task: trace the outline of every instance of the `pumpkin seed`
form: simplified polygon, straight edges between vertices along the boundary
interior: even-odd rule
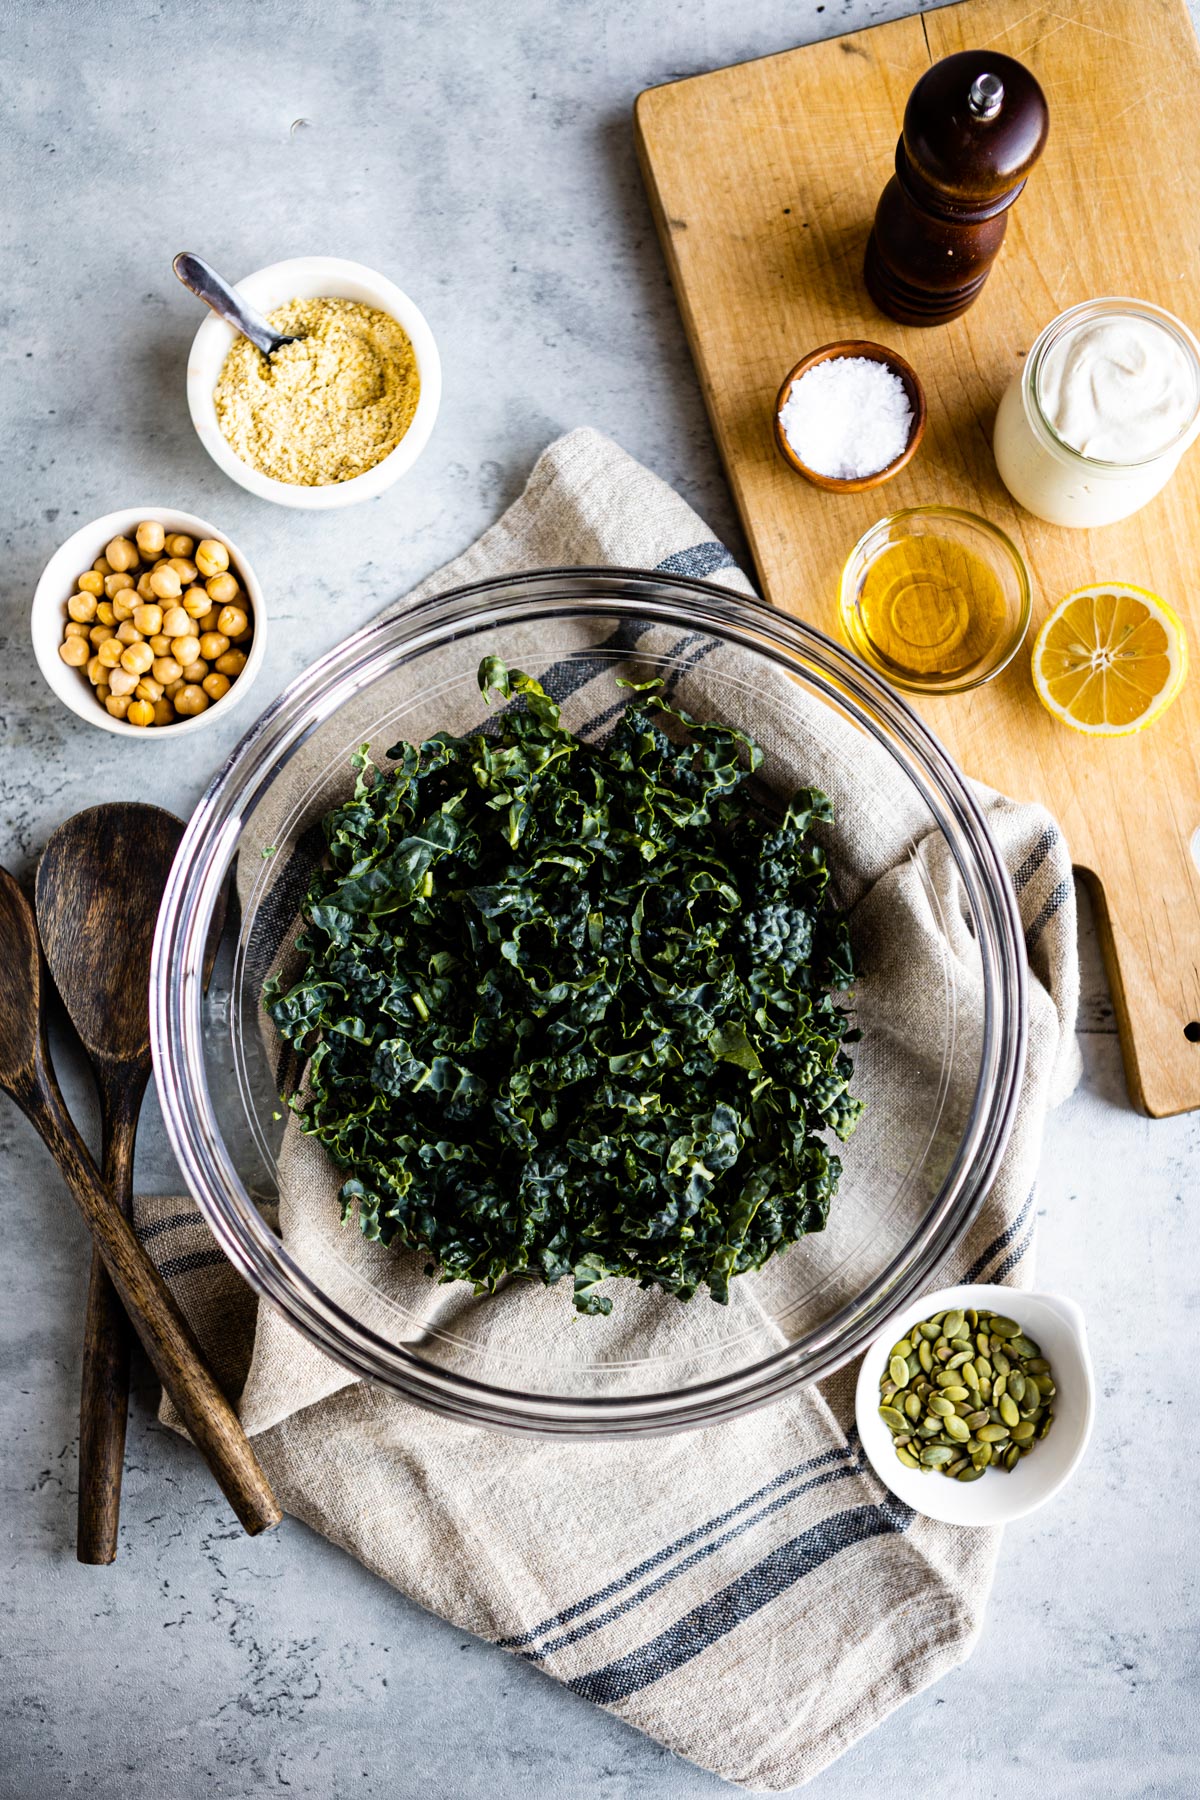
[[[889,1365],[889,1375],[896,1388],[906,1387],[909,1379],[907,1364],[903,1358],[896,1356],[891,1359]]]
[[[904,1411],[910,1421],[916,1422],[922,1417],[922,1404],[921,1399],[916,1393],[909,1393],[905,1398],[903,1404]]]
[[[1006,1340],[1014,1339],[1020,1335],[1020,1327],[1015,1321],[1000,1315],[992,1315],[989,1321],[989,1328],[991,1335]]]
[[[977,1354],[974,1359],[976,1370],[982,1380],[992,1377],[994,1372],[992,1363],[986,1355]]]
[[[1057,1391],[1052,1377],[1048,1374],[1034,1376],[1034,1384],[1039,1394],[1044,1398],[1053,1398]]]
[[[905,1466],[912,1469],[917,1469],[920,1465],[917,1457],[911,1454],[909,1450],[903,1447],[898,1447],[896,1450],[897,1459]]]
[[[980,1386],[980,1378],[975,1364],[971,1359],[962,1365],[960,1372],[962,1379],[973,1389],[978,1390]]]
[[[964,1323],[964,1313],[958,1309],[947,1313],[942,1323],[943,1331],[947,1339],[953,1339],[961,1334]],[[1018,1329],[1014,1325],[1014,1330]]]
[[[1026,1384],[1025,1377],[1019,1369],[1013,1371],[1007,1379],[1007,1385],[1006,1390],[1019,1406],[1024,1400]]]
[[[978,1410],[966,1415],[966,1422],[973,1432],[980,1426],[989,1422],[989,1413],[985,1410]]]
[[[934,1395],[929,1398],[928,1405],[929,1412],[941,1418],[953,1416],[954,1412],[954,1407],[952,1402],[941,1395]]]
[[[993,1360],[994,1369],[997,1374],[1007,1376],[1011,1371],[1012,1366],[1008,1358],[1001,1349],[995,1352]]]
[[[979,1427],[976,1434],[982,1443],[993,1444],[1006,1442],[1010,1435],[1007,1426],[1000,1423],[991,1423]]]
[[[944,1433],[957,1442],[961,1443],[967,1441],[971,1435],[969,1427],[956,1416],[945,1419],[944,1426]]]
[[[962,1482],[978,1480],[984,1473],[984,1467],[969,1463],[968,1466],[959,1470],[956,1479]]]
[[[941,1397],[952,1402],[966,1401],[969,1397],[969,1391],[966,1387],[951,1383],[941,1388]]]
[[[982,1472],[992,1461],[993,1454],[991,1446],[985,1443],[981,1445],[971,1453],[971,1460],[974,1466]]]
[[[904,1337],[894,1346],[889,1354],[889,1358],[898,1356],[906,1359],[913,1352],[914,1346],[908,1337]]]
[[[982,1355],[986,1355],[989,1348],[989,1337],[987,1332],[983,1331],[976,1334],[975,1342],[978,1352]]]
[[[1044,1358],[1039,1356],[1026,1360],[1026,1372],[1033,1375],[1050,1373],[1050,1363]]]
[[[932,1321],[924,1321],[917,1328],[924,1340],[928,1342],[934,1342],[940,1335],[940,1327]]]
[[[980,1396],[985,1401],[991,1401],[993,1390],[993,1384],[989,1377],[983,1375],[980,1380]]]
[[[940,1421],[935,1418],[924,1419],[918,1427],[918,1431],[920,1435],[927,1438],[939,1435],[940,1431]]]
[[[943,1472],[948,1477],[956,1477],[961,1470],[969,1465],[969,1458],[964,1456],[957,1458],[946,1466]]]
[[[951,1371],[961,1368],[971,1360],[969,1352],[960,1351],[952,1355],[947,1359],[946,1368]]]
[[[952,1460],[953,1452],[945,1445],[931,1445],[922,1450],[920,1460],[927,1467],[934,1468],[943,1467]]]
[[[879,1415],[893,1432],[899,1432],[903,1430],[906,1422],[905,1415],[896,1408],[886,1404],[879,1407]]]
[[[992,1402],[998,1406],[1002,1396],[1008,1391],[1008,1377],[999,1375],[994,1382],[992,1388]]]
[[[1009,1348],[1021,1358],[1036,1357],[1040,1355],[1039,1346],[1032,1340],[1020,1334],[1011,1341]]]
[[[1021,1453],[1020,1446],[1014,1444],[1005,1452],[1003,1460],[1005,1469],[1009,1471],[1015,1468]]]
[[[1020,1421],[1012,1427],[1012,1436],[1015,1443],[1026,1444],[1032,1442],[1035,1436],[1035,1427],[1030,1421]]]
[[[1002,1421],[1011,1428],[1020,1424],[1020,1416],[1018,1407],[1009,1395],[1005,1394],[1000,1400],[999,1407]]]
[[[928,1338],[922,1337],[917,1345],[917,1355],[921,1369],[927,1374],[933,1370],[933,1355]]]

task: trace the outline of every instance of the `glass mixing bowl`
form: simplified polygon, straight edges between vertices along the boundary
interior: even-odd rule
[[[593,1435],[694,1428],[736,1414],[828,1374],[867,1345],[886,1317],[923,1289],[975,1216],[1011,1127],[1025,1049],[1025,957],[1011,885],[971,789],[921,721],[870,670],[820,634],[763,604],[697,580],[627,571],[562,570],[484,581],[431,599],[357,634],[295,681],[243,739],[196,809],[171,875],[157,937],[152,990],[155,1063],[167,1127],[187,1184],[224,1252],[286,1320],[342,1365],[444,1414],[491,1427]],[[662,677],[683,709],[747,729],[767,751],[759,780],[779,795],[812,782],[835,800],[836,823],[821,828],[862,971],[852,1002],[862,1034],[853,1089],[867,1101],[826,1226],[733,1284],[727,1308],[701,1292],[688,1303],[617,1280],[611,1317],[576,1317],[568,1280],[549,1288],[518,1280],[491,1298],[424,1276],[421,1256],[384,1250],[338,1219],[336,1175],[279,1101],[295,1074],[279,1056],[259,999],[265,975],[287,958],[307,883],[322,850],[321,815],[351,790],[350,754],[368,739],[378,757],[401,739],[478,728],[487,718],[475,678],[478,662],[490,653],[543,679],[576,734],[602,737],[622,701],[614,676]]]

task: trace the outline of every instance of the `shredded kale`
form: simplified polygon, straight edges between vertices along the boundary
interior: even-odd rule
[[[311,880],[298,947],[307,965],[295,984],[267,983],[263,1000],[283,1038],[309,1060],[302,1087],[288,1103],[349,1176],[341,1190],[343,1220],[355,1212],[366,1238],[427,1253],[428,1271],[491,1293],[505,1275],[572,1281],[578,1312],[607,1315],[613,1305],[598,1284],[621,1275],[687,1300],[705,1283],[714,1301],[727,1302],[730,1281],[824,1224],[842,1167],[820,1134],[848,1138],[861,1112],[844,1046],[858,1037],[835,997],[854,976],[846,924],[829,903],[827,862],[809,827],[833,816],[828,798],[808,788],[773,813],[748,783],[763,754],[744,732],[672,709],[654,681],[638,685],[606,743],[583,742],[561,727],[559,709],[533,678],[488,657],[479,668],[480,691],[510,701],[491,731],[395,746],[383,771],[358,751],[354,795],[325,818],[328,859]]]

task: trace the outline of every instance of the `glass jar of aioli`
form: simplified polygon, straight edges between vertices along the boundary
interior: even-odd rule
[[[1200,434],[1200,344],[1184,324],[1164,309],[1133,299],[1117,297],[1084,302],[1062,313],[1043,330],[1001,400],[992,441],[998,472],[1014,499],[1029,511],[1054,524],[1083,529],[1113,523],[1139,510],[1167,484],[1184,452]]]

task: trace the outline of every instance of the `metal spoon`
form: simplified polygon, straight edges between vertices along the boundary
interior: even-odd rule
[[[12,875],[0,867],[0,1052],[0,1085],[26,1114],[57,1162],[84,1217],[127,1314],[185,1424],[245,1529],[252,1535],[279,1523],[281,1512],[237,1416],[206,1367],[197,1342],[172,1295],[107,1188],[71,1118],[54,1075],[47,1042],[43,963],[33,911]]]
[[[180,252],[173,260],[174,271],[182,283],[229,325],[252,342],[268,359],[283,346],[298,340],[293,336],[279,335],[268,322],[232,285],[227,282],[203,259],[191,252]]]
[[[126,1218],[131,1212],[134,1150],[138,1119],[151,1069],[149,1033],[149,974],[155,926],[169,872],[184,829],[182,822],[156,806],[118,802],[91,808],[65,821],[49,837],[36,876],[35,907],[42,944],[53,979],[91,1064],[102,1109],[102,1177]],[[97,1248],[93,1250],[85,1327],[81,1386],[77,1558],[85,1564],[108,1564],[116,1557],[129,1384],[130,1328]]]

